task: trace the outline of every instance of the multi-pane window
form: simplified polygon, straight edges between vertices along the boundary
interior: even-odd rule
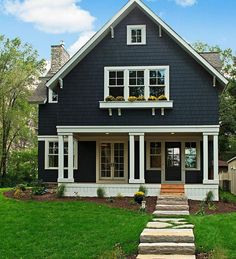
[[[58,94],[56,90],[50,89],[49,90],[49,103],[57,103],[58,101]]]
[[[124,178],[125,176],[125,152],[124,143],[101,143],[100,146],[100,174],[101,178],[106,179],[106,178],[113,179]]]
[[[109,95],[116,97],[119,96],[124,96],[124,71],[110,71],[109,74]]]
[[[140,70],[141,71],[135,70],[131,70],[133,71],[129,71],[129,96],[134,96],[138,97],[140,96],[144,96],[144,71]]]
[[[159,142],[150,142],[150,169],[162,168],[161,167],[161,143]]]
[[[185,168],[190,169],[196,169],[197,167],[197,146],[196,142],[186,142],[185,145]]]
[[[142,41],[142,30],[140,29],[131,29],[131,42],[134,43],[141,43]]]
[[[158,97],[161,95],[165,95],[168,101],[169,99],[169,66],[142,66],[132,67],[126,66],[124,67],[105,67],[105,83],[104,100],[110,95],[114,97],[121,96],[127,101],[129,96],[136,96],[134,97],[144,96],[147,101],[150,96],[154,96]]]
[[[124,176],[124,143],[115,143],[114,146],[114,177],[117,178],[123,178]]]
[[[58,142],[54,142],[56,141],[52,142],[49,142],[49,147],[48,145],[49,150],[48,151],[48,167],[51,168],[58,168]],[[68,142],[65,142],[64,145],[64,167],[68,167]]]
[[[45,144],[45,157],[46,155],[45,162],[45,168],[48,169],[57,169],[59,165],[59,146],[58,141],[46,141]],[[64,168],[68,168],[68,142],[64,142]],[[78,162],[77,156],[77,152],[78,152],[77,148],[77,144],[78,143],[74,142],[74,147],[73,145],[74,151],[74,152],[73,162],[75,170],[77,167],[77,160]]]
[[[154,96],[159,97],[161,95],[165,95],[165,72],[167,72],[163,69],[158,69],[156,70],[150,70],[149,72],[149,76],[150,92],[150,96]]]
[[[167,167],[180,167],[181,161],[181,155],[180,148],[176,147],[177,148],[172,147],[168,147],[170,148],[167,148]]]
[[[139,45],[146,44],[146,26],[144,25],[128,25],[127,28],[127,44],[130,45]]]

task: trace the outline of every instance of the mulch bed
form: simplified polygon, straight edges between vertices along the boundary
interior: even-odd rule
[[[205,208],[205,213],[206,215],[217,214],[225,213],[236,212],[236,203],[228,203],[221,201],[217,202],[213,202],[215,209],[209,209],[209,208],[207,205]],[[190,212],[190,214],[195,214],[199,211],[201,202],[199,201],[197,201],[189,200]]]
[[[110,207],[114,207],[136,211],[138,211],[141,206],[133,202],[134,201],[132,197],[115,197],[111,199],[106,198],[88,197],[81,197],[77,198],[73,197],[69,197],[57,198],[53,190],[52,190],[45,194],[40,196],[32,195],[30,190],[26,190],[23,197],[20,198],[20,200],[31,200],[43,202],[52,201],[65,201],[63,202],[72,201],[80,201],[93,202],[99,204],[104,204]],[[207,205],[205,208],[205,215],[225,213],[236,212],[236,203],[228,203],[221,201],[215,203],[214,201],[215,209],[209,209]],[[150,214],[154,212],[157,198],[155,197],[145,197],[147,212]],[[197,201],[189,200],[190,214],[194,215],[199,211],[201,202]],[[14,198],[14,191],[12,190],[4,193],[5,196],[9,198]]]
[[[61,201],[65,202],[72,201],[77,202],[82,201],[91,202],[99,204],[104,204],[110,207],[120,208],[125,209],[136,211],[140,210],[140,205],[134,203],[134,199],[131,197],[115,197],[111,199],[106,198],[90,197],[81,197],[77,198],[73,197],[69,197],[57,198],[54,192],[52,191],[49,192],[43,195],[38,196],[36,195],[32,195],[30,190],[26,190],[25,192],[24,190],[24,196],[18,200],[22,200],[26,201],[31,200],[43,202],[54,201]],[[145,198],[146,204],[146,208],[147,213],[153,213],[155,209],[157,197],[147,197]],[[14,200],[14,191],[12,190],[4,193],[4,195],[8,198],[13,198]]]

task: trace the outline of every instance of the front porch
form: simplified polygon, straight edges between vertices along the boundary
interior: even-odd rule
[[[192,127],[188,126],[156,127],[141,127],[125,127],[58,127],[58,151],[59,160],[58,173],[58,183],[62,183],[66,184],[66,196],[73,196],[77,195],[84,196],[96,196],[97,187],[103,187],[106,191],[107,196],[115,196],[119,193],[125,196],[133,196],[138,189],[140,185],[145,185],[148,190],[148,196],[156,196],[160,194],[161,184],[184,184],[184,191],[188,198],[193,199],[202,200],[208,191],[213,191],[216,200],[218,200],[218,187],[219,183],[218,172],[218,136],[219,126],[212,126],[202,127],[198,126]],[[68,167],[65,168],[65,143],[67,143],[67,161]],[[93,169],[85,171],[87,167]],[[77,146],[78,153],[77,155],[75,146]],[[90,166],[94,163],[94,167]]]

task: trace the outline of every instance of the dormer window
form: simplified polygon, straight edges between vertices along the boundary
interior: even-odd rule
[[[49,103],[58,103],[58,93],[54,90],[49,88]]]
[[[146,43],[146,25],[128,25],[127,28],[127,45],[145,45]]]

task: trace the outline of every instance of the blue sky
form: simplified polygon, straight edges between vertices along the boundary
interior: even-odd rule
[[[73,53],[96,31],[120,9],[128,0],[59,0],[55,1],[51,0],[0,0],[0,34],[3,34],[10,38],[19,37],[25,42],[32,44],[34,48],[38,50],[41,58],[50,59],[50,45],[57,44],[63,39],[66,47]],[[236,7],[236,0],[144,0],[144,2],[188,42],[204,41],[212,45],[218,44],[223,48],[232,48],[236,53],[236,39],[235,35],[236,17],[235,13]]]

